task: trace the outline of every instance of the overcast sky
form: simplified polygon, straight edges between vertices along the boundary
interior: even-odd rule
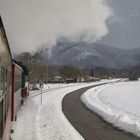
[[[140,0],[108,0],[108,2],[114,13],[114,17],[110,20],[108,21],[109,25],[108,23],[109,34],[103,38],[102,39],[100,42],[104,44],[108,44],[115,47],[127,49],[128,48],[133,48],[140,47]]]
[[[129,48],[140,47],[140,43],[139,39],[140,35],[140,0],[0,0],[0,11],[6,30],[9,41],[12,51],[17,53],[25,51],[33,51],[43,44],[51,45],[55,43],[58,37],[63,36],[67,37],[74,41],[78,40],[93,42],[97,42],[107,44],[115,47],[122,48]]]

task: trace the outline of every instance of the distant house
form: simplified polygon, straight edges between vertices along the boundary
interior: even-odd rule
[[[132,71],[131,73],[130,71],[129,80],[132,81],[137,81],[139,78],[138,74],[136,72]]]
[[[66,78],[66,82],[67,84],[72,83],[76,83],[77,81],[77,79],[71,78],[67,79]]]
[[[49,77],[47,82],[50,83],[65,83],[66,82],[65,79],[64,79],[60,76],[54,76],[54,77],[50,79]]]
[[[91,82],[100,81],[100,78],[96,77],[94,77],[88,76],[86,80],[84,81],[88,82]]]
[[[140,71],[139,73],[140,69],[139,65],[134,67],[130,70],[129,75],[129,79],[130,81],[134,81],[139,79]]]

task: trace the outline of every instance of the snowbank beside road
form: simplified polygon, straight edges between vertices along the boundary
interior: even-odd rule
[[[116,84],[105,85],[100,87],[93,88],[84,93],[81,97],[82,102],[90,109],[95,112],[101,116],[107,121],[111,123],[115,126],[119,127],[119,128],[129,132],[133,133],[138,136],[140,136],[140,81],[138,82],[124,82]]]

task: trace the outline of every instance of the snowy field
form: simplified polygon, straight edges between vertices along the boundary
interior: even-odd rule
[[[41,105],[41,100],[40,91],[36,91],[32,92],[24,105],[19,112],[17,118],[17,122],[13,124],[13,128],[15,132],[12,135],[12,139],[15,140],[83,140],[82,136],[73,128],[64,115],[62,111],[62,101],[64,96],[70,92],[85,87],[102,83],[109,82],[109,80],[105,80],[101,81],[92,83],[67,84],[59,85],[61,84],[50,85],[44,86],[43,91],[42,97],[43,101],[42,106]]]
[[[136,81],[138,82],[123,82],[115,84],[106,85],[99,87],[90,89],[81,96],[81,99],[82,101],[88,108],[97,113],[101,116],[107,121],[111,123],[115,126],[119,127],[119,128],[132,133],[138,136],[140,136],[140,81]]]

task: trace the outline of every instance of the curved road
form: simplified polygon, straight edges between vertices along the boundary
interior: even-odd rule
[[[110,124],[106,122],[100,117],[96,114],[87,109],[81,102],[80,99],[80,95],[82,94],[91,87],[85,87],[87,88],[83,88],[70,93],[64,97],[62,107],[63,105],[63,111],[65,115],[70,122],[75,128],[84,138],[86,140],[140,140],[140,138],[137,137],[129,133],[127,133],[118,129],[114,127]]]

